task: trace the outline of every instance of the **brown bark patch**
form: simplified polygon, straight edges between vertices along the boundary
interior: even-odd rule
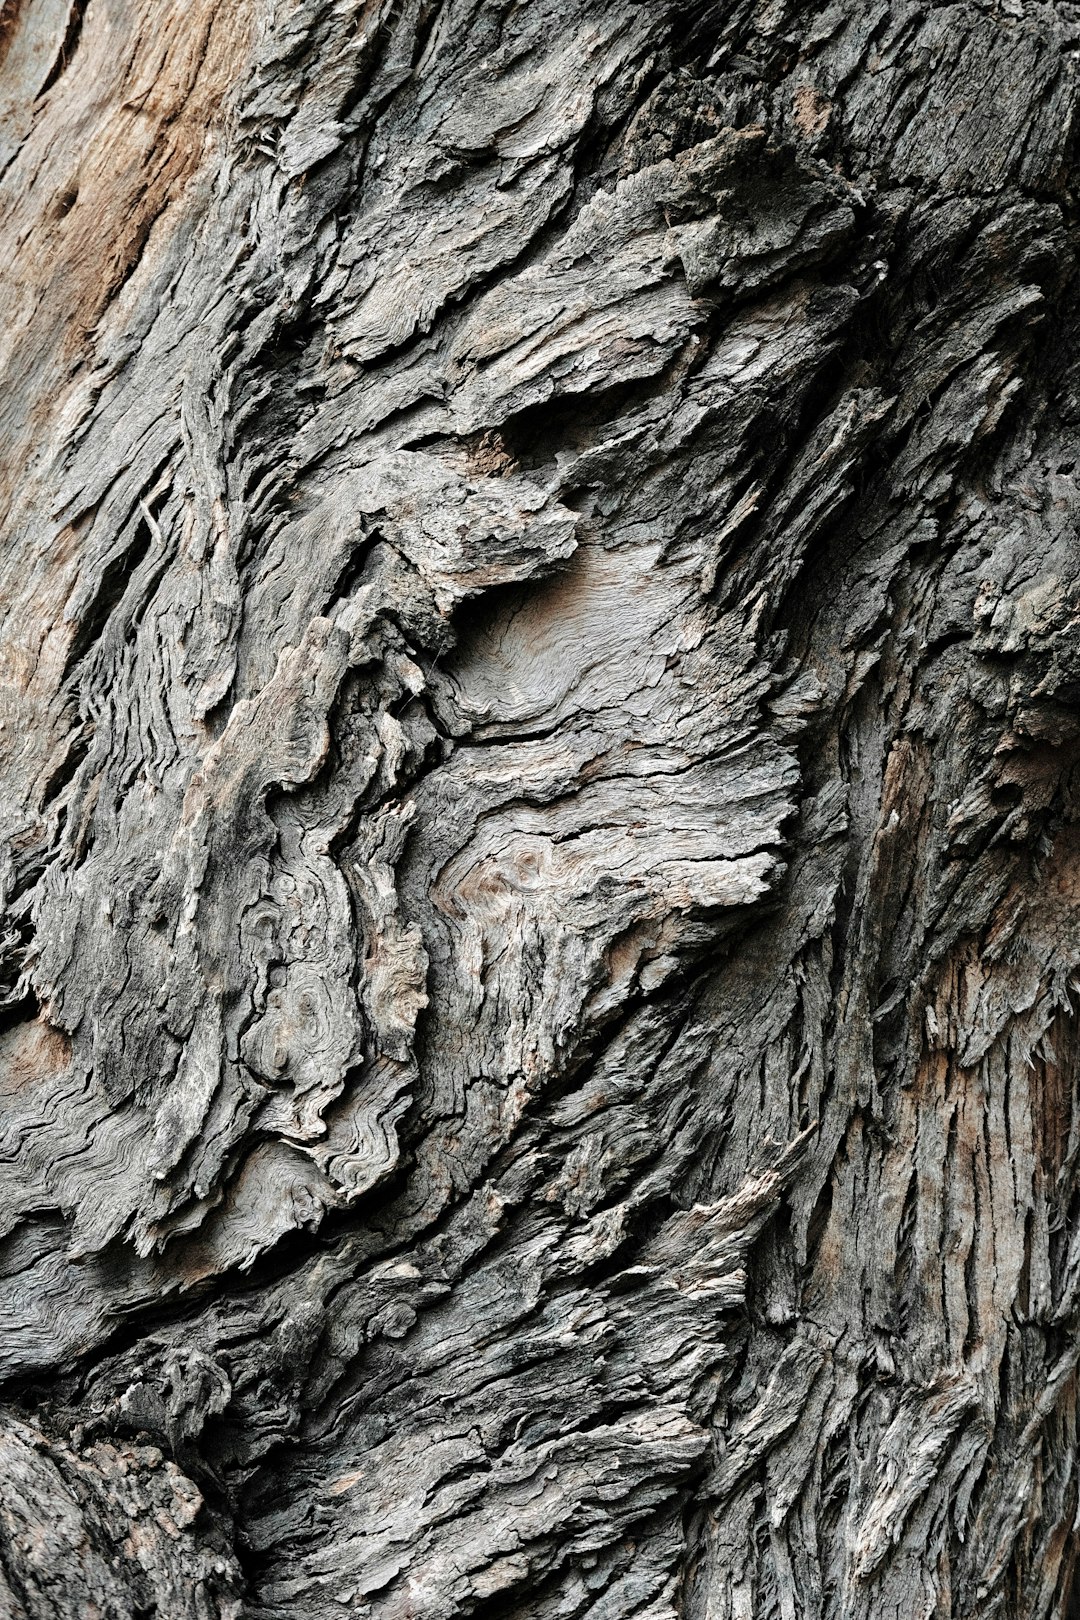
[[[66,1034],[39,1018],[18,1023],[0,1035],[0,1093],[16,1093],[30,1086],[34,1086],[62,1072],[70,1062],[71,1044]]]
[[[253,6],[249,0],[224,8],[205,3],[161,9],[149,1],[101,0],[85,14],[76,52],[48,89],[32,132],[0,186],[0,262],[5,263],[5,324],[0,353],[7,384],[0,412],[0,437],[8,441],[6,488],[0,501],[20,487],[19,470],[32,443],[41,443],[62,404],[65,385],[86,353],[87,341],[111,301],[143,257],[162,255],[164,235],[151,244],[151,233],[182,194],[220,135],[227,95],[247,54]]]
[[[794,120],[804,135],[811,139],[815,138],[823,132],[827,125],[833,109],[833,105],[829,98],[810,86],[800,86],[793,95]]]

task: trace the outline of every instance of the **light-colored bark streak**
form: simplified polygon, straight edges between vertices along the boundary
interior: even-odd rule
[[[1079,17],[1071,4],[645,5],[595,0],[258,0],[226,8],[157,0],[10,0],[0,8],[0,511],[0,1098],[0,1615],[34,1619],[319,1620],[349,1612],[375,1620],[1068,1620],[1078,1512],[1078,698],[1080,686],[1074,134]]]

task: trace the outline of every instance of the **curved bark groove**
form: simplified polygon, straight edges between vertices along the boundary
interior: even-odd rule
[[[26,1],[0,9],[0,241],[5,271],[0,864],[0,1372],[4,1385],[0,1600],[23,1616],[587,1620],[1065,1620],[1075,1561],[1080,1240],[1077,1236],[1080,682],[1074,134],[1080,11],[1066,2],[834,5],[568,0],[254,0],[237,9],[154,0]]]

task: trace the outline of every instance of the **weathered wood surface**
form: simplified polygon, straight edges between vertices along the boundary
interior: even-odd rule
[[[7,0],[0,10],[2,1025],[0,1036],[0,1613],[35,1619],[675,1620],[1065,1620],[1075,1551],[1080,1274],[1077,972],[1080,967],[1080,415],[1075,138],[1078,5],[539,0]]]

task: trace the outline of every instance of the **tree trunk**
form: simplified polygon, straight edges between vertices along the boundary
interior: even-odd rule
[[[0,10],[2,489],[0,1211],[0,1615],[38,1620],[458,1620],[1066,1620],[1075,1555],[1080,1334],[1080,489],[1080,343],[1073,173],[1080,7],[1061,1],[768,0],[6,0]]]

